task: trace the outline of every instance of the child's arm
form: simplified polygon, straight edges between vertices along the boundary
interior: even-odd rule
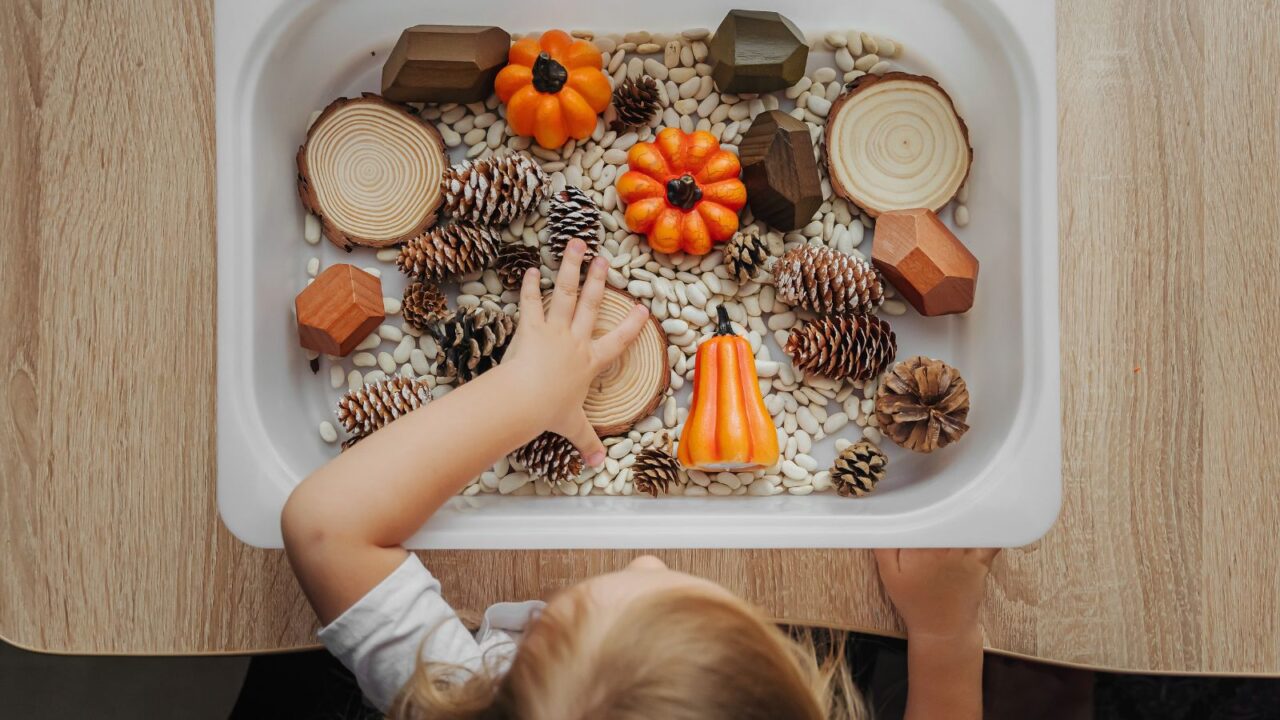
[[[888,594],[907,627],[908,641],[908,695],[905,719],[916,720],[945,717],[959,720],[979,720],[982,716],[982,682],[983,642],[979,614],[986,577],[997,549],[928,549],[912,550],[880,549],[875,552],[880,575]]]
[[[599,257],[591,265],[579,299],[579,270],[586,247],[578,240],[568,246],[549,309],[544,313],[536,268],[526,274],[521,294],[519,326],[500,366],[385,427],[320,468],[294,490],[282,513],[282,530],[287,554],[303,589],[323,624],[329,623],[394,571],[407,556],[401,545],[470,480],[503,456],[548,429],[572,441],[589,464],[603,463],[604,449],[581,408],[591,380],[621,353],[638,333],[648,314],[639,306],[612,332],[593,342],[591,338],[608,265]]]

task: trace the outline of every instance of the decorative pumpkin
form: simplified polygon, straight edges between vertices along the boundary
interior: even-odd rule
[[[520,136],[533,136],[542,148],[558,149],[571,137],[581,140],[590,136],[596,125],[597,116],[609,105],[612,92],[610,82],[601,69],[603,56],[590,41],[574,38],[560,30],[549,30],[536,39],[525,37],[510,47],[508,65],[499,72],[495,80],[495,90],[500,100],[507,104],[507,120],[514,133]]]
[[[628,205],[624,218],[631,232],[647,235],[650,246],[657,251],[667,253],[682,252],[697,255],[707,254],[715,243],[722,243],[733,237],[739,226],[738,213],[746,203],[746,189],[740,178],[741,166],[735,153],[722,149],[714,136],[704,130],[688,134],[676,128],[661,130],[653,143],[636,143],[628,153],[629,170],[616,183],[617,196]]]
[[[779,459],[777,433],[760,391],[753,353],[748,342],[733,332],[723,305],[717,308],[718,322],[715,335],[701,344],[697,351],[691,408],[681,435],[677,457],[684,467],[711,472],[753,470],[773,466]]]

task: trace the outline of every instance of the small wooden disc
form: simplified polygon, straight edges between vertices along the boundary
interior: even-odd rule
[[[596,433],[602,437],[618,435],[629,431],[637,422],[651,414],[662,400],[670,381],[670,370],[667,358],[668,338],[655,317],[650,316],[637,338],[618,359],[595,378],[584,403],[584,410]],[[606,287],[601,303],[593,336],[598,338],[616,327],[638,301],[626,292]],[[551,292],[543,297],[544,308],[550,304]]]

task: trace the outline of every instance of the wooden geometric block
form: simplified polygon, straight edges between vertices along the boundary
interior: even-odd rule
[[[717,29],[709,45],[713,79],[721,92],[734,93],[760,93],[781,90],[795,84],[803,76],[809,50],[803,35],[791,21],[776,12],[737,10],[731,10]]]
[[[452,102],[465,103],[485,100],[493,91],[494,78],[507,61],[510,45],[510,36],[506,31],[494,26],[465,26],[420,25],[405,29],[384,65],[382,75],[382,96],[397,102]]]
[[[383,298],[380,279],[352,265],[339,263],[326,269],[296,297],[295,304],[300,343],[303,347],[317,352],[335,356],[346,356],[366,337],[380,325],[385,317]]]
[[[979,262],[930,209],[915,209],[884,212],[876,220],[872,248],[872,261],[881,272],[921,315],[932,316],[967,312],[973,305]]]
[[[809,223],[822,204],[823,199],[820,177],[807,124],[779,110],[758,114],[739,144],[739,155],[749,204],[755,218],[765,220],[770,226],[783,231],[795,230]]]

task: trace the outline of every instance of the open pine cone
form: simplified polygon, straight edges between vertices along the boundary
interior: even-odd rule
[[[466,307],[450,313],[444,320],[432,327],[431,331],[438,344],[437,361],[441,378],[455,377],[461,382],[466,382],[496,366],[501,360],[515,332],[516,320],[503,312],[481,307]]]
[[[836,458],[831,473],[832,482],[839,495],[846,497],[860,497],[870,493],[884,476],[887,465],[887,458],[879,448],[867,441],[860,441],[848,447]]]
[[[956,369],[939,360],[917,356],[898,363],[882,378],[876,397],[876,416],[881,430],[897,444],[912,451],[927,453],[959,440],[969,428],[966,421],[970,406],[967,385]]]
[[[488,158],[467,161],[453,166],[445,171],[442,182],[445,208],[454,218],[484,226],[506,225],[526,213],[535,205],[545,199],[549,185],[547,176],[538,163],[526,153],[505,153]]]
[[[448,313],[447,299],[444,294],[435,284],[413,281],[407,285],[404,291],[401,314],[406,323],[420,331],[427,332]]]
[[[495,230],[466,223],[456,223],[446,226],[437,226],[403,244],[396,265],[407,275],[429,282],[438,282],[488,268],[496,259],[501,242],[500,238]]]
[[[573,444],[562,436],[549,432],[544,432],[528,443],[514,451],[513,457],[524,466],[531,475],[542,478],[552,483],[571,481],[581,473],[583,465],[583,459]]]
[[[611,126],[614,130],[647,125],[659,110],[659,93],[656,81],[646,74],[638,79],[627,79],[613,91],[613,104],[617,114],[617,119]]]
[[[739,282],[747,282],[753,279],[762,267],[769,256],[767,241],[763,238],[758,227],[753,225],[743,229],[732,238],[724,247],[724,261],[731,276],[737,278]]]
[[[495,265],[495,270],[504,287],[509,290],[519,290],[522,284],[524,275],[528,269],[540,267],[541,263],[540,253],[537,248],[516,242],[502,244]]]
[[[678,485],[680,469],[677,459],[671,454],[669,437],[664,436],[657,446],[647,448],[637,454],[632,469],[632,477],[635,490],[657,498],[658,492],[666,493],[672,485]]]
[[[825,247],[803,245],[785,253],[773,269],[778,300],[823,314],[870,313],[877,309],[884,300],[883,286],[873,266],[862,258]]]
[[[888,323],[873,315],[837,315],[817,318],[792,331],[784,348],[797,369],[836,379],[868,380],[882,373],[893,360],[897,350],[896,337]]]
[[[431,389],[424,380],[396,376],[392,376],[345,394],[338,400],[336,414],[340,424],[353,438],[343,445],[344,449],[360,439],[385,426],[396,419],[429,402],[431,395]]]
[[[548,242],[554,257],[558,260],[562,258],[568,243],[575,238],[582,239],[588,248],[583,261],[589,260],[597,254],[600,243],[600,210],[586,193],[575,187],[570,187],[554,195],[550,204],[547,227],[549,231]]]

